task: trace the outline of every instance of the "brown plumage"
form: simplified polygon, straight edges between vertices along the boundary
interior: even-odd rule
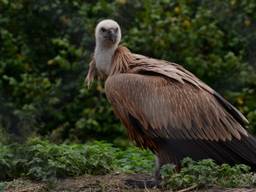
[[[188,156],[196,160],[208,158],[212,158],[218,163],[227,163],[231,164],[242,163],[249,165],[256,171],[256,140],[245,130],[245,126],[248,122],[242,114],[221,96],[191,73],[179,65],[162,60],[153,59],[140,55],[131,53],[127,48],[120,46],[115,50],[112,60],[110,73],[105,78],[105,89],[107,97],[113,108],[116,115],[127,128],[129,137],[136,142],[138,146],[152,150],[158,158],[158,163],[155,177],[159,177],[159,168],[166,163],[175,163],[177,166],[183,158]],[[93,65],[91,65],[87,77],[87,82],[91,82],[97,70]],[[94,59],[91,63],[95,63]]]

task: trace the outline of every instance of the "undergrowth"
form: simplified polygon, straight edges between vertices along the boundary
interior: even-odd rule
[[[216,186],[221,187],[229,188],[240,187],[251,187],[256,186],[256,175],[250,171],[250,167],[242,164],[231,166],[227,164],[217,165],[213,160],[209,159],[198,161],[194,161],[190,158],[185,158],[182,162],[182,168],[180,172],[175,172],[175,166],[170,164],[166,165],[161,169],[161,173],[163,177],[163,185],[168,188],[171,188],[175,190],[183,188],[187,188],[191,187],[198,188],[207,188]]]
[[[114,172],[137,173],[151,173],[154,165],[154,158],[152,153],[146,150],[142,150],[135,147],[128,147],[123,150],[108,143],[97,141],[85,144],[52,144],[47,141],[36,138],[30,140],[24,144],[0,145],[0,181],[10,180],[15,178],[22,177],[45,181],[53,181],[59,178],[88,174],[97,175],[106,174]],[[216,186],[223,187],[251,187],[256,185],[256,176],[251,172],[249,167],[245,165],[239,165],[231,166],[226,164],[218,165],[212,160],[193,161],[189,158],[185,158],[182,162],[182,168],[180,172],[176,173],[174,165],[165,165],[161,171],[163,178],[162,186],[166,188],[171,188],[175,190],[188,187],[203,188]]]
[[[129,147],[125,150],[115,147],[108,143],[97,141],[85,144],[61,144],[59,145],[50,143],[47,141],[36,138],[30,140],[26,143],[21,145],[20,144],[6,145],[0,145],[0,168],[1,172],[0,176],[0,180],[8,180],[23,176],[33,179],[46,181],[58,178],[88,174],[96,175],[105,174],[115,171],[128,172],[150,172],[153,167],[153,155],[148,151],[139,149],[135,147]]]

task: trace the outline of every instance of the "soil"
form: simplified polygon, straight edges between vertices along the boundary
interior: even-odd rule
[[[171,190],[167,190],[154,187],[149,187],[141,185],[147,181],[153,180],[149,175],[141,174],[111,174],[109,175],[99,176],[95,176],[87,175],[78,177],[62,179],[57,181],[53,183],[47,183],[32,181],[24,179],[19,179],[9,182],[5,183],[5,187],[4,191],[7,192],[49,192],[47,191],[54,192],[162,192],[173,191]],[[256,192],[256,189],[226,189],[214,188],[205,190],[198,190],[194,188],[186,188],[188,189],[183,189],[178,192],[196,191],[223,192],[221,191],[230,192]],[[136,187],[137,184],[139,184],[140,188]]]

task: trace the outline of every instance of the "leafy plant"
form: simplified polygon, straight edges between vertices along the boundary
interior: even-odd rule
[[[182,167],[181,171],[177,173],[175,170],[175,166],[169,165],[164,165],[161,171],[163,178],[163,185],[168,188],[177,189],[186,188],[194,186],[198,188],[204,188],[216,186],[223,187],[231,187],[229,188],[238,187],[251,187],[256,185],[256,174],[249,172],[250,168],[247,166],[242,164],[233,166],[227,164],[217,165],[213,160],[209,159],[198,161],[194,161],[189,158],[185,158],[182,162]]]
[[[125,150],[119,150],[116,156],[116,163],[118,166],[119,170],[120,170],[123,172],[127,172],[132,173],[136,172],[137,173],[151,173],[153,169],[154,165],[154,157],[151,152],[147,150],[143,150],[136,147],[131,147],[133,146],[129,147]]]
[[[5,183],[4,182],[0,182],[0,191],[4,191],[5,185]]]
[[[97,141],[91,142],[87,144],[63,144],[57,145],[38,138],[28,140],[25,144],[0,145],[0,167],[2,172],[1,175],[0,180],[13,179],[22,176],[28,177],[32,179],[47,181],[70,176],[75,176],[87,174],[95,174],[93,175],[106,174],[114,171],[131,172],[147,172],[151,171],[153,162],[153,155],[148,151],[142,151],[135,147],[130,147],[125,150],[115,147],[109,143]]]
[[[0,180],[7,179],[13,177],[13,166],[15,166],[12,161],[14,157],[14,155],[10,147],[0,144],[0,168],[1,172],[0,176]]]
[[[47,181],[53,181],[59,178],[88,174],[99,175],[115,172],[134,173],[146,173],[151,174],[154,166],[154,157],[152,153],[146,150],[142,150],[136,147],[132,146],[125,148],[114,147],[112,144],[101,141],[94,141],[87,144],[62,144],[58,145],[35,137],[24,144],[0,145],[0,156],[1,180],[3,181],[20,177],[26,177],[33,179]],[[194,161],[189,158],[185,158],[182,162],[182,167],[181,171],[177,173],[174,165],[166,165],[160,170],[163,177],[162,187],[174,189],[178,189],[190,187],[205,188],[216,186],[223,187],[251,187],[256,185],[256,175],[250,171],[250,167],[243,165],[238,165],[232,166],[225,164],[221,165],[217,165],[214,161],[209,159],[200,161]]]
[[[87,154],[86,152],[87,158],[87,163],[86,165],[87,169],[87,173],[92,174],[104,174],[109,173],[109,172],[114,170],[115,166],[115,163],[114,163],[118,149],[113,147],[112,145],[113,144],[96,141],[87,145]]]
[[[19,161],[19,165],[23,167],[24,173],[21,173],[25,176],[29,176],[30,178],[46,180],[48,179],[62,177],[80,175],[86,173],[86,166],[87,162],[86,157],[86,150],[84,146],[75,144],[71,145],[61,144],[62,145],[51,144],[46,141],[38,140],[39,139],[34,139],[22,146],[23,150],[19,146],[20,152],[18,153]]]

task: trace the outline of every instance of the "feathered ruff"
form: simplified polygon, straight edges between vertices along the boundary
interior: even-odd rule
[[[91,83],[93,82],[97,75],[96,75],[97,73],[95,59],[93,58],[89,64],[89,69],[86,77],[84,83],[87,87],[90,87]]]
[[[120,46],[120,47],[117,48],[112,59],[111,68],[109,76],[111,76],[120,73],[125,73],[129,71],[129,65],[132,61],[134,58],[132,53],[125,47]],[[107,76],[104,74],[99,73],[96,68],[96,65],[95,58],[93,57],[89,64],[89,69],[86,77],[84,83],[87,87],[89,87],[93,81],[97,78],[97,79],[106,80]]]

